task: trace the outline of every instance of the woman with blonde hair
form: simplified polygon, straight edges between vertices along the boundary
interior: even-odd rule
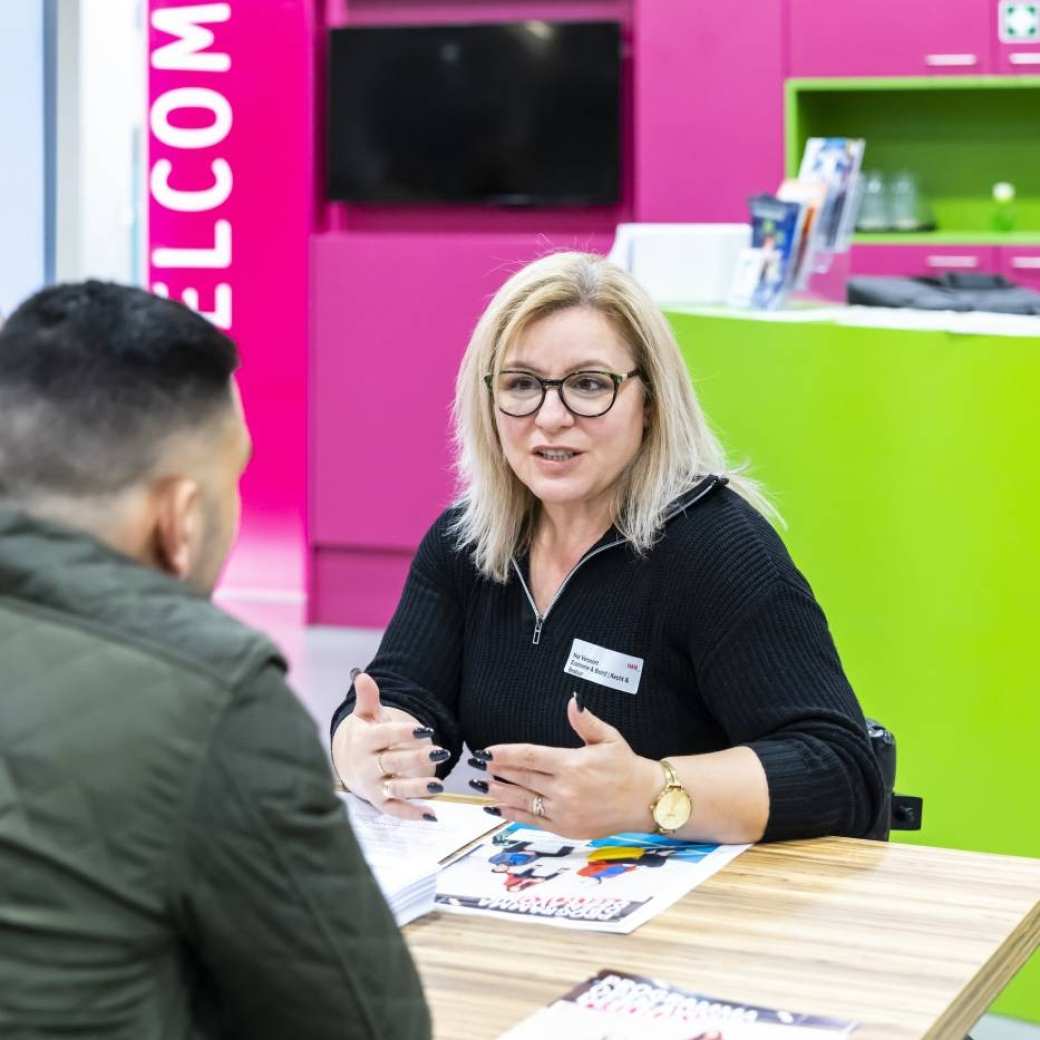
[[[488,776],[470,783],[493,800],[487,811],[575,839],[650,830],[700,840],[739,842],[870,831],[884,805],[884,786],[856,699],[843,673],[824,615],[767,518],[776,515],[753,482],[730,468],[700,409],[676,343],[662,314],[631,277],[599,256],[559,252],[530,263],[502,285],[476,326],[458,375],[454,413],[461,494],[434,524],[419,547],[397,610],[367,674],[360,674],[333,721],[333,761],[346,785],[391,815],[434,818],[423,798],[438,792],[465,744],[474,749],[470,763]]]

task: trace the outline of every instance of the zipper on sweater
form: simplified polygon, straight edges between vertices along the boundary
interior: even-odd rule
[[[511,561],[516,572],[535,617],[535,624],[532,640],[533,645],[539,645],[544,623],[553,607],[559,599],[568,583],[580,567],[590,559],[602,552],[622,544],[627,540],[619,538],[588,553],[579,560],[571,569],[564,578],[544,614],[540,613],[515,557]]]
[[[535,624],[532,640],[532,645],[539,645],[542,629],[549,613],[578,569],[588,560],[602,552],[624,543],[627,539],[619,538],[588,553],[579,560],[567,574],[546,610],[544,615],[540,613],[514,556],[511,561],[535,616]],[[670,511],[664,518],[666,522],[679,513],[693,506],[709,493],[716,486],[723,486],[729,482],[727,477],[719,477],[713,474],[707,476],[697,488],[695,494]]]

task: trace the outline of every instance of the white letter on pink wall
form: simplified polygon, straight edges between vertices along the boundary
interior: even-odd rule
[[[179,38],[175,41],[154,50],[151,56],[152,68],[193,71],[226,72],[231,68],[231,57],[225,53],[204,53],[214,41],[213,33],[199,26],[198,22],[221,23],[229,20],[231,13],[230,3],[209,3],[153,11],[150,24],[156,29]]]
[[[220,143],[227,135],[232,125],[232,109],[226,98],[215,90],[202,87],[182,87],[169,90],[157,97],[151,107],[150,124],[152,132],[159,141],[172,148],[199,149],[210,147]],[[170,122],[170,115],[181,109],[189,110],[193,109],[208,110],[212,116],[212,121],[208,126],[194,127],[177,127]]]
[[[232,289],[227,283],[218,283],[214,290],[214,307],[211,311],[200,310],[199,291],[193,287],[185,287],[182,292],[182,302],[191,309],[195,311],[221,329],[226,331],[232,328]],[[157,282],[150,287],[153,294],[169,299],[169,287],[165,283]]]
[[[230,165],[226,160],[219,158],[212,161],[210,168],[213,175],[213,183],[206,188],[180,189],[172,187],[169,182],[174,163],[167,159],[160,159],[155,163],[150,176],[150,189],[152,196],[158,204],[178,212],[202,212],[219,207],[229,198],[233,184],[233,177]]]
[[[232,257],[232,231],[230,222],[226,220],[217,220],[214,225],[214,245],[200,248],[157,248],[152,251],[152,264],[158,268],[222,269],[230,266]]]

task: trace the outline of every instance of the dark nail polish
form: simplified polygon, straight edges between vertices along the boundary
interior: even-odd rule
[[[472,751],[473,757],[485,762],[492,761],[493,757],[491,753],[485,750],[479,749]]]
[[[585,709],[585,705],[581,693],[575,690],[573,694],[576,704],[577,708],[579,712],[583,712]]]
[[[500,808],[496,806],[483,806],[483,811],[491,815],[500,817],[502,813]]]
[[[437,822],[437,817],[431,813],[424,813],[422,818],[427,821],[432,822]]]
[[[483,794],[487,794],[489,790],[489,785],[487,781],[476,779],[470,779],[468,782],[470,787]]]
[[[413,736],[417,739],[425,739],[432,738],[434,734],[434,729],[427,727],[418,727],[413,730]]]
[[[467,760],[469,765],[474,768],[483,771],[487,769],[486,763],[474,757],[472,757]]]
[[[439,794],[443,792],[444,788],[440,782],[432,781],[427,784],[427,791],[432,794]]]
[[[450,753],[447,749],[437,748],[430,751],[428,756],[430,761],[437,763],[443,762],[450,758]]]
[[[355,667],[350,669],[350,676],[351,682],[355,681],[359,674],[360,676],[362,669]]]

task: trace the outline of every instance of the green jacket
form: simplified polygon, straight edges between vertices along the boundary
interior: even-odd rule
[[[289,1040],[429,1037],[429,1018],[415,967],[346,822],[312,721],[285,682],[285,663],[273,645],[176,581],[112,552],[88,537],[0,509],[0,1037],[9,1040],[80,1036],[95,1040],[218,1037]]]

